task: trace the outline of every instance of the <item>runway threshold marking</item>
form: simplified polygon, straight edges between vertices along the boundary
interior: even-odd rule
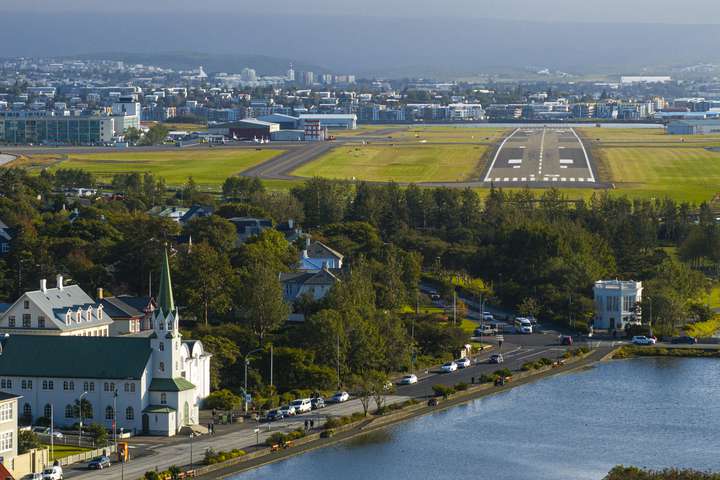
[[[489,168],[485,178],[485,182],[491,181],[490,178],[490,174],[492,171],[499,155],[502,150],[507,142],[520,130],[516,129],[507,137],[503,141],[497,151],[495,155]]]

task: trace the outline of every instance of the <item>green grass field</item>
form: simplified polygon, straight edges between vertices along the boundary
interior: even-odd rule
[[[292,174],[303,177],[312,177],[317,176],[336,179],[354,179],[372,181],[422,182],[461,181],[469,179],[482,168],[481,162],[487,147],[483,145],[395,145],[371,145],[344,146],[333,150],[324,156],[297,169]]]
[[[218,187],[229,177],[268,160],[282,153],[282,150],[264,149],[260,151],[252,149],[194,149],[193,148],[153,152],[112,152],[96,154],[72,154],[65,160],[54,164],[51,168],[80,168],[91,172],[104,181],[110,180],[115,173],[148,172],[164,178],[169,185],[183,185],[191,175],[197,184],[206,187]]]
[[[53,448],[53,454],[49,456],[51,461],[57,459],[62,458],[86,452],[92,449],[75,446],[55,444]],[[51,447],[48,443],[47,448]]]
[[[710,151],[706,147],[720,147],[720,136],[686,136],[667,135],[661,129],[582,129],[581,133],[590,144],[596,162],[599,178],[603,181],[612,182],[619,193],[641,198],[659,198],[668,197],[683,201],[699,202],[711,200],[720,189],[720,152]]]

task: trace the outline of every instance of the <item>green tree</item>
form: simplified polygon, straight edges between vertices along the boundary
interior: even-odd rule
[[[156,123],[150,127],[141,139],[140,144],[145,145],[155,145],[162,144],[165,140],[169,132],[169,128],[165,125],[161,123]]]
[[[41,448],[42,444],[37,434],[31,431],[27,430],[19,430],[18,435],[17,446],[18,454],[21,455],[29,451],[29,450]]]
[[[198,318],[202,319],[204,324],[208,324],[210,316],[226,314],[232,308],[232,295],[234,288],[234,275],[227,256],[221,254],[206,243],[199,243],[180,256],[177,274],[179,281],[181,297],[187,305],[187,309]]]
[[[276,272],[266,263],[257,262],[243,269],[241,273],[241,284],[236,301],[240,308],[243,321],[247,324],[256,336],[259,344],[262,344],[266,335],[280,327],[288,318],[290,307],[284,300],[282,288]]]
[[[193,243],[200,243],[204,242],[219,252],[226,254],[235,248],[235,244],[237,237],[235,226],[227,220],[217,215],[209,215],[211,216],[193,218],[184,228],[184,233],[192,237]]]
[[[212,335],[208,335],[201,338],[204,348],[213,355],[210,365],[210,380],[211,388],[215,390],[221,388],[229,379],[229,372],[240,356],[240,350],[237,344],[228,338]]]

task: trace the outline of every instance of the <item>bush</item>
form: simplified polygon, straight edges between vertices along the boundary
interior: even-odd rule
[[[87,429],[88,433],[95,438],[95,442],[97,447],[102,447],[108,445],[108,433],[105,427],[97,423],[92,423]]]
[[[464,382],[461,382],[457,384],[454,387],[456,391],[466,391],[468,388],[468,384]]]
[[[538,361],[541,365],[546,366],[550,366],[554,363],[553,362],[551,359],[544,357]]]
[[[455,389],[452,387],[439,384],[438,385],[434,385],[432,388],[436,396],[441,396],[446,399],[451,395],[455,393]]]
[[[496,376],[501,377],[510,377],[512,376],[512,372],[508,368],[504,368],[502,369],[496,370],[496,371],[492,373]]]
[[[36,426],[49,427],[51,423],[50,419],[46,417],[40,417],[36,419],[35,424]]]
[[[208,448],[205,453],[203,463],[206,465],[211,465],[222,462],[245,455],[244,450],[234,449],[228,452],[222,451],[216,453],[212,448]]]
[[[18,432],[18,443],[17,441],[18,454],[21,455],[32,449],[41,448],[41,443],[40,439],[37,434],[31,431],[27,431],[23,430]]]
[[[482,374],[479,379],[480,384],[487,383],[492,383],[496,380],[496,376],[494,375]]]
[[[521,367],[521,371],[529,371],[534,369],[535,367],[535,363],[533,362],[525,362]]]
[[[299,428],[292,431],[287,434],[281,432],[277,432],[273,433],[270,437],[266,439],[265,444],[271,446],[277,444],[283,444],[283,443],[305,437],[305,431]],[[244,455],[244,451],[242,454]]]
[[[226,389],[218,390],[211,393],[206,398],[204,402],[204,407],[207,409],[232,410],[240,406],[242,402],[241,397]]]

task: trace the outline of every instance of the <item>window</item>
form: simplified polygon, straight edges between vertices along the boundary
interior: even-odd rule
[[[47,390],[48,388],[48,384],[47,380],[43,380],[42,383],[42,388],[43,390]]]
[[[124,390],[125,392],[129,392],[129,385],[130,384],[126,383],[124,385]]]
[[[31,315],[29,314],[23,314],[22,321],[22,327],[25,328],[31,328]]]
[[[159,328],[160,330],[164,330],[164,323],[165,322],[161,321],[159,323]]]
[[[116,386],[114,383],[110,383],[110,392],[115,392]]]
[[[54,390],[54,382],[53,380],[49,380],[48,383],[48,390]]]
[[[126,420],[134,420],[134,409],[131,407],[127,407],[125,414]]]
[[[160,402],[162,405],[166,405],[167,403],[167,394],[165,393],[161,393]]]
[[[8,379],[1,379],[0,382],[0,388],[5,389],[12,389],[12,380]]]
[[[0,435],[0,452],[4,452],[13,449],[13,432],[11,431],[9,432],[5,432]]]
[[[160,342],[159,345],[159,349],[160,351],[164,351],[164,342]]]
[[[68,390],[73,390],[72,382],[64,381],[63,384],[63,390],[67,391]]]
[[[24,309],[29,309],[29,306],[30,304],[28,300],[25,300],[24,303]]]
[[[43,412],[45,417],[49,419],[50,418],[52,417],[52,412],[53,414],[52,408],[50,404],[45,404]]]
[[[104,391],[107,392],[109,391],[109,384],[110,383],[106,382],[104,384]]]
[[[112,406],[107,406],[105,410],[105,419],[108,420],[113,420],[114,418],[114,411]]]
[[[89,382],[89,389],[85,389],[87,390],[85,391],[94,392],[95,388],[95,386],[94,382]]]
[[[23,407],[23,415],[24,417],[29,419],[32,418],[32,408],[30,404],[29,403],[25,403]]]
[[[12,402],[8,402],[0,405],[0,422],[8,421],[13,419],[13,406]]]
[[[39,316],[38,319],[38,328],[45,328],[45,320],[44,316]]]
[[[130,385],[130,391],[131,393],[135,393],[135,385],[136,384],[132,383]]]
[[[11,328],[15,328],[16,326],[16,320],[15,316],[9,316],[8,322],[8,326]]]
[[[68,404],[65,408],[65,418],[74,418],[74,407]]]
[[[162,372],[166,371],[165,370],[165,366],[164,362],[160,362],[159,366],[159,370]]]

